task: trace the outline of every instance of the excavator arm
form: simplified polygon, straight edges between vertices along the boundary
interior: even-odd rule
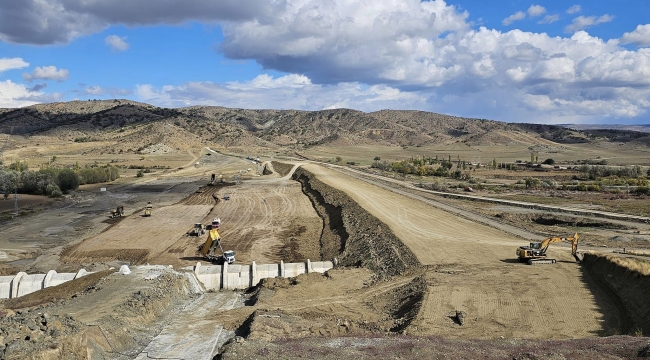
[[[554,237],[548,238],[538,243],[531,243],[531,247],[521,247],[516,251],[520,261],[526,261],[530,264],[537,263],[541,264],[550,263],[555,263],[555,259],[546,259],[546,252],[550,244],[560,242],[568,242],[572,244],[572,248],[571,253],[578,263],[580,260],[577,254],[577,250],[579,237],[576,232],[572,237]]]

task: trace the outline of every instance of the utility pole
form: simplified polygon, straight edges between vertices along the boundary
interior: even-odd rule
[[[18,200],[17,187],[15,187],[14,192],[14,212],[17,217],[18,214]]]

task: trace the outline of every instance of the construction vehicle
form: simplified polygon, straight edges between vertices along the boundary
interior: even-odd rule
[[[152,210],[153,206],[152,205],[149,201],[145,208],[144,212],[144,216],[146,217],[150,217],[151,215]]]
[[[554,237],[548,238],[540,242],[531,242],[529,246],[522,246],[517,249],[516,253],[520,262],[526,262],[530,265],[545,264],[556,264],[556,259],[548,258],[546,252],[551,243],[562,242],[568,242],[572,244],[572,249],[571,253],[579,264],[580,260],[577,254],[578,239],[579,239],[578,233],[576,233],[571,237]]]
[[[224,251],[221,245],[221,238],[217,229],[213,229],[209,231],[208,236],[205,242],[200,249],[201,255],[205,258],[210,261],[222,262],[226,263],[231,264],[235,262],[235,252],[231,250],[227,251]],[[220,250],[221,254],[220,256],[217,252],[217,247]]]
[[[216,184],[216,174],[212,173],[214,174],[211,174],[211,180],[208,184],[208,186],[215,186]]]
[[[187,232],[187,235],[190,236],[200,236],[205,234],[205,230],[202,223],[195,223],[193,228]]]
[[[111,218],[120,217],[124,216],[124,208],[123,206],[119,206],[115,209],[112,209],[110,212],[111,216],[110,216]]]
[[[221,222],[220,218],[216,217],[215,217],[211,223],[211,225],[210,229],[220,229],[220,226]]]

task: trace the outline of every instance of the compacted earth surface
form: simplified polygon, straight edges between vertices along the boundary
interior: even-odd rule
[[[266,162],[257,177],[233,177],[208,187],[209,175],[228,167],[234,172],[247,172],[252,165],[247,159],[210,152],[201,168],[179,170],[183,173],[128,179],[106,186],[107,192],[93,187],[72,193],[67,199],[47,204],[45,210],[3,221],[0,248],[6,255],[0,264],[3,273],[44,273],[50,270],[75,272],[82,267],[94,272],[81,278],[22,297],[0,301],[0,358],[104,358],[127,359],[168,358],[204,359],[281,358],[405,358],[621,359],[650,355],[650,315],[647,304],[649,277],[644,260],[624,259],[638,265],[637,271],[601,255],[611,256],[611,249],[596,247],[577,264],[566,246],[553,244],[548,253],[558,261],[555,265],[533,266],[517,262],[515,249],[543,236],[544,230],[499,218],[476,203],[467,206],[335,167],[303,161],[298,163]],[[238,264],[331,260],[338,265],[324,274],[311,273],[292,278],[265,279],[248,290],[205,291],[192,274],[191,265],[208,263],[198,252],[206,236],[187,236],[195,223],[209,224],[216,216],[222,220],[220,232],[224,249],[235,250]],[[109,219],[109,209],[125,205],[125,217]],[[646,231],[644,224],[625,224],[625,231]],[[154,204],[151,217],[143,216],[146,203]],[[130,272],[118,271],[121,265],[130,265]]]

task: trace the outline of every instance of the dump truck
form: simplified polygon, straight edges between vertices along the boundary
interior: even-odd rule
[[[545,264],[556,264],[556,259],[548,258],[546,253],[548,248],[551,243],[562,242],[567,242],[572,244],[572,249],[571,253],[578,263],[581,261],[577,254],[578,239],[579,239],[578,233],[576,233],[572,236],[562,237],[554,237],[548,238],[540,242],[531,242],[529,246],[520,246],[516,251],[516,253],[520,262],[526,262],[530,265]]]
[[[231,264],[235,262],[235,252],[231,250],[225,251],[221,245],[221,238],[217,229],[211,229],[208,233],[205,243],[200,247],[200,252],[203,257],[210,261],[222,262],[226,263]]]
[[[152,209],[153,207],[151,203],[149,201],[148,203],[145,207],[144,214],[145,217],[150,217],[151,215]]]
[[[110,212],[111,215],[110,216],[111,218],[120,217],[124,216],[124,208],[123,206],[119,206],[115,209],[112,209]]]

